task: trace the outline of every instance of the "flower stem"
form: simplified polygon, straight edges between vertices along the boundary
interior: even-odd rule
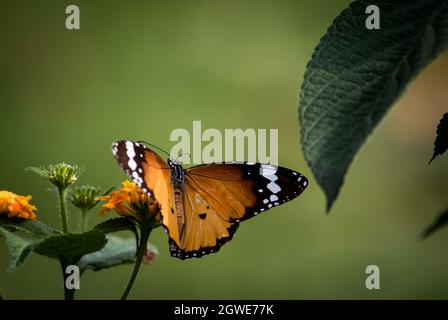
[[[0,292],[0,300],[4,300],[4,298]]]
[[[62,222],[63,233],[68,233],[67,213],[66,206],[66,189],[64,188],[58,188],[59,199],[60,203],[60,207]]]
[[[87,228],[87,214],[88,210],[87,209],[83,209],[81,210],[82,215],[81,220],[81,232],[85,232],[85,231]]]
[[[64,295],[64,299],[67,300],[74,300],[75,289],[68,289],[66,283],[67,275],[65,271],[68,264],[66,263],[64,259],[60,259],[63,277]]]
[[[147,248],[147,244],[153,225],[149,223],[142,227],[141,235],[140,240],[139,247],[137,248],[136,261],[131,277],[129,281],[125,290],[122,295],[121,300],[126,300],[127,297],[133,285],[138,273],[140,266],[142,262],[145,251]]]

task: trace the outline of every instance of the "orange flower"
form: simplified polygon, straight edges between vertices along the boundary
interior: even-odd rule
[[[9,218],[15,218],[13,217],[19,218],[35,220],[37,215],[33,212],[38,209],[34,206],[28,203],[33,198],[30,196],[20,196],[11,192],[7,191],[0,191],[0,215],[7,214]]]
[[[127,180],[122,183],[123,187],[120,189],[112,192],[108,195],[98,197],[97,200],[106,201],[102,206],[102,209],[99,214],[103,216],[111,210],[113,210],[120,215],[136,219],[141,222],[147,221],[153,219],[160,220],[160,216],[157,203],[146,193],[145,193],[134,183]]]

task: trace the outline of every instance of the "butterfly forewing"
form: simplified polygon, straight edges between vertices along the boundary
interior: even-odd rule
[[[228,217],[238,221],[241,221],[252,217],[271,208],[282,204],[293,199],[301,194],[306,187],[308,183],[307,179],[298,172],[282,167],[275,167],[270,165],[257,163],[253,164],[242,163],[244,164],[213,164],[197,166],[187,170],[187,174],[197,181],[201,186],[208,185],[207,191],[211,198],[220,199],[221,202],[230,203],[225,207],[229,207],[234,210],[228,210]],[[235,210],[239,204],[243,206],[244,210]],[[221,186],[225,187],[224,191]]]
[[[170,177],[170,169],[166,162],[154,152],[145,146],[141,144],[130,141],[119,141],[114,143],[112,147],[113,153],[121,167],[136,184],[156,200],[159,204],[163,219],[162,223],[169,233],[170,238],[179,243],[179,234],[177,226],[177,218],[174,212],[174,205],[173,192]]]

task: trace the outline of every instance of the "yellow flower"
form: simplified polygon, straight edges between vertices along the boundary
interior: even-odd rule
[[[20,196],[11,192],[7,191],[0,191],[0,216],[3,214],[7,214],[9,218],[15,218],[13,217],[19,218],[35,220],[37,216],[33,211],[37,210],[35,206],[28,203],[33,198],[30,196]]]
[[[157,202],[144,192],[134,183],[127,180],[122,183],[123,188],[112,192],[109,195],[97,197],[97,200],[106,201],[102,206],[102,209],[99,214],[103,216],[111,210],[113,210],[120,215],[132,218],[134,218],[140,222],[148,221],[153,219],[157,220],[161,220]]]

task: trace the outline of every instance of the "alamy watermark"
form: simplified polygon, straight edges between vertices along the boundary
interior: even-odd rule
[[[78,266],[76,265],[68,265],[65,270],[65,274],[67,275],[65,279],[65,287],[70,290],[79,290],[80,288],[80,270]]]
[[[368,30],[379,30],[380,28],[380,10],[378,6],[374,5],[370,5],[366,7],[365,13],[369,16],[366,18],[365,25]]]
[[[380,270],[378,266],[376,265],[370,265],[368,266],[367,266],[365,271],[368,275],[365,281],[365,285],[368,290],[376,289],[376,290],[380,289]]]
[[[69,15],[66,18],[65,25],[68,30],[79,30],[80,28],[80,10],[78,6],[76,5],[68,5],[66,8],[65,13]]]
[[[222,132],[214,128],[210,128],[203,130],[201,121],[193,121],[192,126],[192,136],[186,128],[178,128],[173,130],[170,135],[170,142],[177,142],[171,149],[170,154],[172,159],[176,159],[185,164],[218,163],[222,162],[229,163],[246,161],[250,163],[258,162],[278,166],[278,129],[234,129],[226,129]]]

